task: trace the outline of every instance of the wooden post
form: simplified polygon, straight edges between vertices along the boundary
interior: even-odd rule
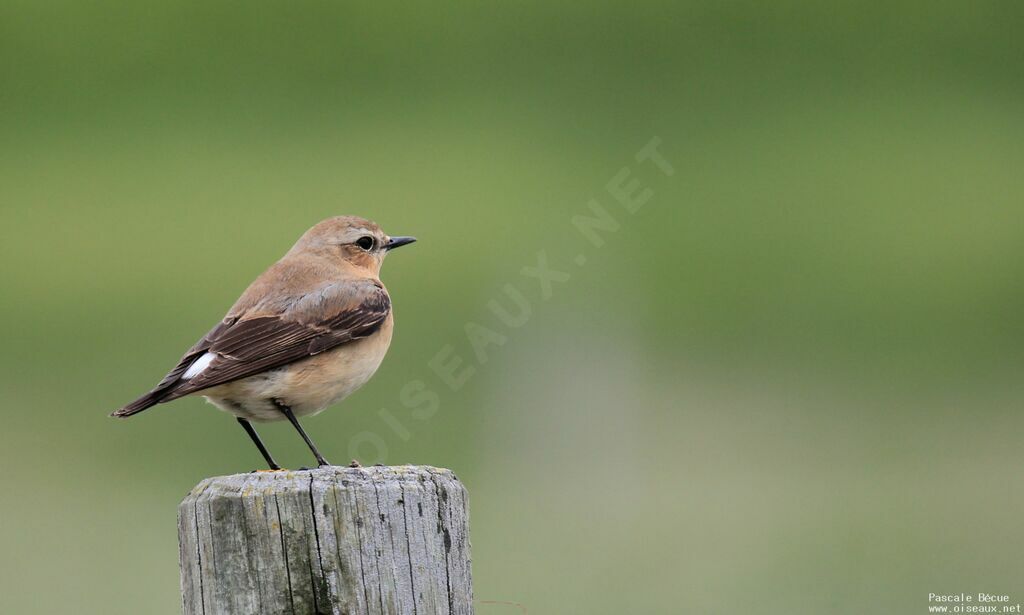
[[[359,468],[331,467],[305,471],[260,472],[204,479],[186,496],[178,510],[182,601],[184,614],[334,613],[351,615],[388,614],[473,614],[466,490],[451,471],[423,466],[375,467]]]

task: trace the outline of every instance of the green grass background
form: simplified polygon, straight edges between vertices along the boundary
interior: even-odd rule
[[[383,274],[398,312],[394,345],[375,379],[341,405],[306,423],[329,459],[346,463],[354,434],[379,435],[389,463],[425,463],[453,468],[470,489],[476,598],[521,603],[532,613],[925,613],[928,592],[1004,592],[1023,602],[1022,360],[1024,287],[1023,9],[1016,2],[520,2],[516,3],[40,2],[1,0],[0,5],[0,464],[0,611],[7,613],[173,613],[179,610],[175,506],[202,477],[251,470],[260,458],[234,421],[195,398],[160,407],[124,423],[106,414],[146,390],[308,226],[333,214],[360,214],[421,241],[390,256]],[[569,220],[598,199],[623,225],[601,249],[590,249]],[[630,216],[605,193],[605,183],[625,165],[656,195]],[[521,289],[534,306],[528,324],[510,331],[486,308],[508,282]],[[477,371],[460,391],[445,388],[427,365],[449,343]],[[442,397],[435,416],[419,420],[397,400],[400,386],[421,378]],[[271,450],[290,468],[312,461],[287,424],[262,429]],[[543,301],[537,283],[519,274],[542,251],[571,277]],[[508,337],[480,366],[465,338],[466,322],[485,324]],[[671,178],[632,157],[654,135],[677,170]],[[480,615],[519,612],[512,606],[480,603]],[[400,435],[381,416],[383,407],[404,426]],[[571,263],[586,248],[586,266]]]

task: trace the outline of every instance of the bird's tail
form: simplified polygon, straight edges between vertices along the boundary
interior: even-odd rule
[[[126,418],[143,411],[161,402],[163,397],[166,395],[167,391],[151,391],[145,395],[117,410],[110,414],[111,417],[120,418]]]

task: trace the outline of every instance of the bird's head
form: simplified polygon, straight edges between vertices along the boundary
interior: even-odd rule
[[[371,273],[374,277],[378,276],[384,258],[390,250],[417,241],[414,237],[401,236],[389,237],[375,222],[355,216],[339,216],[324,220],[309,229],[297,242],[290,253],[302,252],[311,253],[363,273]]]

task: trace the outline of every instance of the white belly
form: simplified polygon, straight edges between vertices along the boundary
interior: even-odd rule
[[[284,420],[285,416],[272,401],[277,400],[290,408],[297,417],[312,415],[345,398],[368,381],[378,368],[390,344],[393,326],[390,315],[380,330],[370,337],[358,340],[283,367],[205,390],[200,393],[211,403],[221,409],[240,417],[259,422]]]

